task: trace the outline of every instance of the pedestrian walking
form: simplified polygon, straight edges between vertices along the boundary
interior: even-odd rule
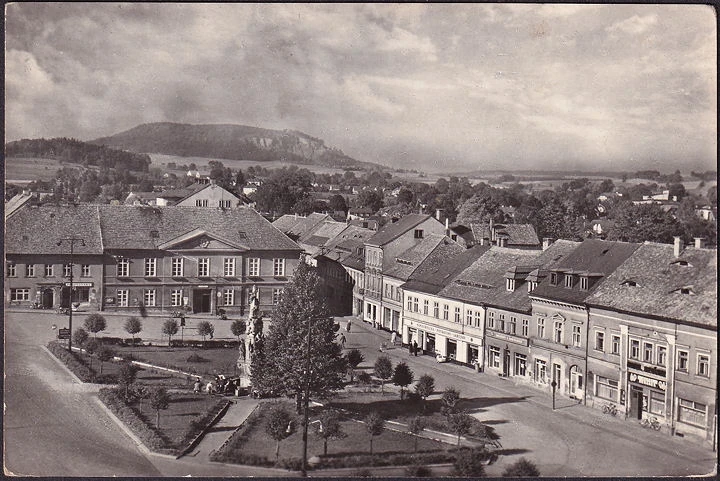
[[[340,338],[340,342],[343,349],[344,349],[346,341],[345,335],[343,334],[341,334]]]
[[[193,391],[195,394],[199,394],[201,391],[201,383],[199,379],[196,379],[195,383],[194,384]]]
[[[412,346],[413,344],[413,350],[414,356],[417,356],[418,352],[418,346],[416,341],[414,339]]]
[[[346,331],[349,332],[351,331],[351,322],[352,321],[348,320],[346,326]]]

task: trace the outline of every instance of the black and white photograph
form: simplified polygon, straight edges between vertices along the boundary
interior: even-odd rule
[[[717,10],[709,3],[313,3],[19,2],[5,4],[3,474],[14,477],[498,478],[683,477],[718,475]]]

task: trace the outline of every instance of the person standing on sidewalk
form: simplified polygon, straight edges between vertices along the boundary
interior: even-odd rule
[[[414,339],[412,344],[413,348],[413,352],[414,356],[417,356],[418,352],[418,346],[416,341]]]
[[[390,341],[393,347],[394,347],[396,343],[396,339],[397,335],[395,331],[392,331]]]
[[[346,338],[344,334],[341,334],[340,338],[340,342],[343,349],[344,349],[346,341]]]

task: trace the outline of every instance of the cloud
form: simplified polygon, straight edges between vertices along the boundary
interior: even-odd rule
[[[651,14],[643,16],[634,15],[627,19],[617,22],[606,28],[607,31],[611,33],[621,32],[630,35],[639,35],[644,33],[653,27],[658,24],[658,14]]]

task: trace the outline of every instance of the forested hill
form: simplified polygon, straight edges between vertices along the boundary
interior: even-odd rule
[[[197,125],[173,123],[151,123],[141,125],[121,133],[93,140],[92,143],[125,149],[136,152],[165,154],[187,157],[200,157],[239,160],[268,161],[278,160],[299,164],[311,164],[342,168],[379,167],[374,164],[358,161],[346,155],[340,150],[326,146],[323,140],[308,135],[298,131],[285,130],[281,131],[241,125],[225,124],[213,124]]]
[[[148,155],[125,151],[84,142],[70,138],[58,138],[42,139],[23,139],[5,144],[5,157],[31,157],[50,158],[70,162],[109,168],[147,172],[151,161]]]

